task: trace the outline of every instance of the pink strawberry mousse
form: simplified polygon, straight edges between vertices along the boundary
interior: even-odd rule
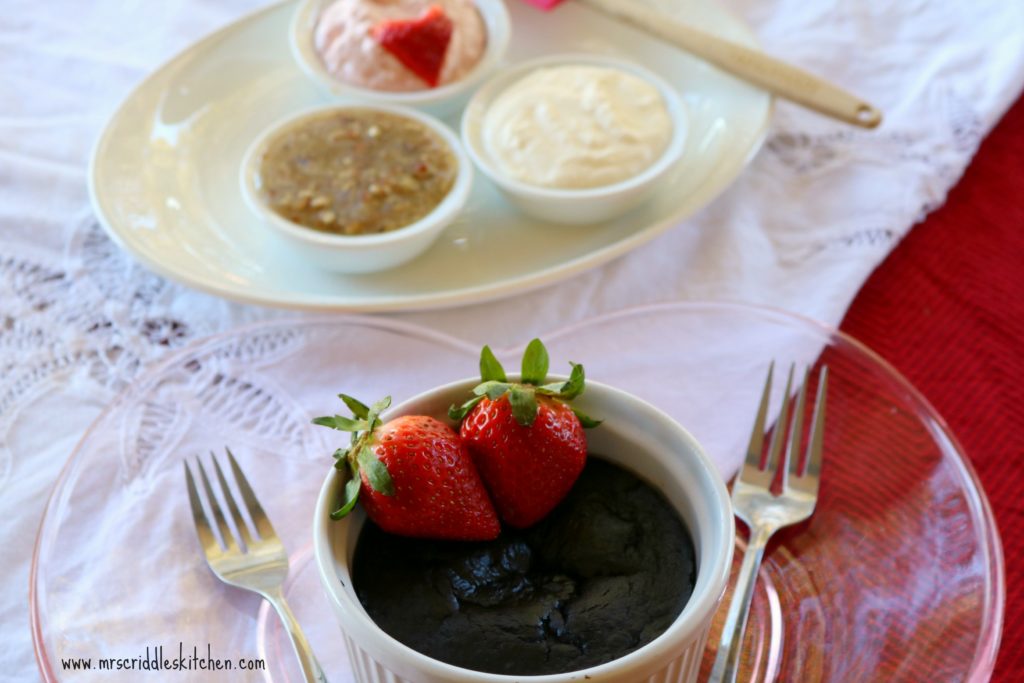
[[[315,29],[314,43],[327,70],[338,80],[355,86],[384,91],[412,91],[428,88],[427,84],[382,47],[371,35],[372,28],[384,20],[415,20],[432,5],[439,5],[454,24],[438,85],[455,82],[471,71],[481,59],[487,42],[486,27],[473,0],[335,0],[322,13]]]

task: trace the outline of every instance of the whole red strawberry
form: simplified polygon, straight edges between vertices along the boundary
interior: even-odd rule
[[[563,499],[577,479],[586,462],[587,446],[583,429],[598,424],[567,404],[584,391],[584,371],[581,365],[573,364],[569,381],[545,384],[549,361],[547,352],[540,340],[534,339],[528,346],[523,356],[521,382],[509,382],[502,367],[488,347],[484,347],[480,361],[482,381],[474,390],[476,397],[460,407],[453,406],[448,415],[461,421],[460,435],[467,444],[501,519],[512,527],[525,528],[541,520]]]
[[[360,499],[369,517],[385,531],[398,535],[449,540],[488,540],[496,538],[500,531],[500,524],[466,446],[452,428],[435,418],[424,416],[402,416],[382,425],[378,415],[390,405],[389,397],[369,407],[346,395],[340,396],[353,412],[354,418],[338,416],[316,418],[314,423],[352,433],[351,447],[336,451],[336,468],[351,472],[340,507],[331,515],[335,520],[346,516]]]

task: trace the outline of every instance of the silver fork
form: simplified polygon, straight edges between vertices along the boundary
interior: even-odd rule
[[[793,418],[790,425],[790,398],[794,369],[790,366],[781,410],[771,440],[765,466],[760,467],[774,363],[769,369],[743,466],[733,483],[732,500],[736,516],[745,522],[751,532],[708,683],[732,683],[736,680],[740,651],[758,572],[768,540],[778,529],[807,520],[815,509],[819,486],[826,404],[828,369],[822,366],[809,439],[802,470],[800,455],[808,378],[809,372],[805,373],[796,401]],[[781,468],[782,492],[777,496],[772,493],[771,486]],[[789,447],[781,445],[788,426],[789,430]]]
[[[241,539],[236,539],[217,500],[201,461],[196,459],[199,475],[214,522],[212,526],[203,508],[194,478],[187,462],[183,462],[192,513],[198,537],[208,564],[215,575],[225,583],[260,594],[275,608],[286,628],[299,661],[306,681],[326,683],[326,678],[295,618],[284,598],[281,588],[289,570],[287,555],[267,516],[229,449],[226,449],[228,461],[244,505],[259,537],[252,536],[233,496],[215,455],[211,453],[216,476],[229,511]],[[218,542],[211,526],[218,528],[222,542]]]

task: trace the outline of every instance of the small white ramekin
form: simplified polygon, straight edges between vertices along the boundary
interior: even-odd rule
[[[336,506],[343,484],[342,476],[332,467],[321,490],[314,514],[314,550],[321,582],[343,632],[356,680],[364,683],[568,683],[590,679],[620,683],[688,683],[696,680],[711,623],[727,583],[733,553],[734,529],[730,499],[722,479],[695,439],[669,416],[649,404],[625,392],[588,380],[586,391],[574,404],[588,414],[605,419],[599,427],[588,431],[589,450],[634,472],[662,492],[677,510],[693,537],[698,565],[695,589],[680,615],[662,635],[628,655],[596,667],[563,674],[536,676],[505,676],[464,669],[432,659],[398,642],[377,626],[364,610],[353,588],[350,565],[365,516],[360,511],[337,523],[328,516]],[[403,414],[424,414],[444,419],[449,405],[463,402],[479,379],[469,379],[430,390],[391,409],[383,418],[387,420]]]
[[[689,119],[685,104],[678,91],[663,79],[635,63],[605,55],[591,54],[565,54],[544,57],[520,63],[495,75],[477,91],[468,104],[463,115],[461,132],[464,145],[476,165],[503,193],[509,201],[527,215],[547,222],[570,225],[595,223],[613,219],[634,208],[650,196],[663,178],[684,155]],[[592,188],[572,189],[549,188],[530,184],[506,174],[490,155],[484,137],[484,119],[491,104],[501,93],[528,74],[540,68],[567,65],[580,65],[616,68],[638,77],[656,87],[662,96],[673,124],[673,132],[666,149],[656,161],[638,174],[621,182]]]
[[[469,197],[473,175],[472,165],[453,131],[441,122],[419,111],[398,107],[374,105],[331,105],[308,109],[274,124],[258,136],[247,150],[243,160],[240,178],[243,196],[247,204],[286,245],[317,267],[343,273],[368,273],[395,267],[413,259],[427,249],[460,213]],[[441,137],[450,148],[458,168],[453,186],[437,207],[421,219],[407,226],[383,233],[366,235],[340,235],[325,233],[289,221],[271,209],[259,194],[257,181],[261,157],[268,143],[279,134],[306,119],[316,117],[328,112],[345,110],[376,111],[407,117],[422,123]]]
[[[511,20],[503,0],[475,0],[487,32],[485,51],[477,65],[461,79],[438,87],[412,91],[397,92],[376,90],[346,83],[333,76],[323,63],[314,43],[314,32],[321,13],[331,0],[303,0],[294,14],[290,29],[290,42],[293,56],[303,71],[327,94],[348,100],[353,99],[378,104],[414,107],[439,116],[448,116],[460,110],[468,100],[475,88],[500,65],[507,51],[511,34]]]

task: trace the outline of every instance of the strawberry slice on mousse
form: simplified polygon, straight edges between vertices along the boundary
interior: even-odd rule
[[[407,68],[432,87],[439,85],[442,68],[453,31],[453,23],[440,5],[434,4],[427,8],[419,17],[409,20],[386,20],[371,28],[371,35],[383,48],[394,56]]]

